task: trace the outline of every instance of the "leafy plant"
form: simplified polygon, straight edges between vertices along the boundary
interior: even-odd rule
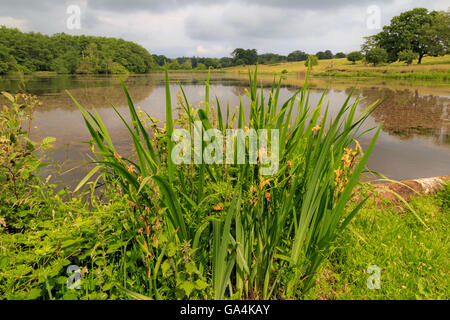
[[[0,200],[6,204],[0,214],[6,220],[8,224],[18,223],[17,227],[22,226],[25,221],[25,217],[29,212],[30,203],[28,196],[33,190],[30,186],[31,183],[36,182],[35,172],[43,165],[35,154],[37,150],[43,150],[49,148],[56,139],[49,137],[45,138],[38,144],[30,140],[29,135],[31,128],[31,124],[33,111],[36,105],[41,104],[34,96],[23,94],[18,94],[14,96],[6,92],[1,92],[10,104],[10,106],[4,105],[0,113]]]
[[[308,57],[305,62],[305,66],[313,68],[311,67],[318,65],[318,60],[317,56],[313,55],[308,55]]]
[[[274,83],[268,99],[257,88],[257,73],[249,73],[249,118],[246,117],[242,101],[232,117],[228,107],[224,118],[219,101],[210,99],[208,79],[205,88],[205,100],[202,108],[194,110],[180,85],[181,97],[178,101],[185,113],[186,124],[192,139],[194,133],[213,128],[223,132],[237,124],[238,129],[266,129],[270,133],[279,130],[279,170],[267,177],[261,175],[260,170],[265,164],[259,160],[257,164],[214,164],[175,165],[170,157],[159,153],[137,112],[127,89],[123,86],[132,120],[130,125],[114,108],[128,130],[135,148],[135,160],[118,155],[106,128],[95,110],[90,112],[75,101],[83,115],[99,157],[96,168],[117,182],[132,202],[138,214],[144,217],[157,216],[160,221],[160,243],[151,250],[148,240],[140,245],[148,261],[149,287],[137,293],[160,299],[167,288],[161,263],[168,269],[169,247],[188,247],[192,252],[191,257],[197,267],[199,278],[211,285],[216,299],[231,297],[235,298],[266,299],[277,297],[294,298],[309,290],[314,285],[313,276],[335,241],[363,205],[364,200],[349,214],[344,211],[379,135],[379,128],[364,154],[356,141],[360,134],[359,129],[377,104],[373,105],[356,117],[359,96],[350,104],[350,95],[333,120],[328,117],[328,106],[324,107],[324,95],[316,107],[311,109],[308,104],[309,96],[306,84],[280,106],[278,102],[281,81]],[[168,75],[166,69],[166,95],[165,152],[171,156],[172,146],[173,117]],[[188,298],[195,287],[187,286],[180,281]],[[210,199],[217,199],[214,206],[207,206]],[[269,145],[270,152],[277,152],[274,145]],[[194,124],[196,120],[201,121],[201,129]],[[247,142],[244,151],[249,154],[250,148]],[[229,185],[232,193],[224,192]],[[203,142],[203,148],[212,142]]]
[[[388,56],[387,52],[385,49],[379,48],[374,48],[369,50],[366,54],[365,58],[366,62],[371,63],[375,66],[381,63],[387,62]]]
[[[411,50],[403,50],[398,53],[398,60],[400,61],[404,61],[406,64],[411,65],[413,61],[413,60],[417,58],[418,54],[414,52]]]

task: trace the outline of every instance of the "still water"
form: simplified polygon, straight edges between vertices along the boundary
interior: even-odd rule
[[[393,179],[402,180],[450,174],[450,83],[411,83],[394,81],[390,82],[359,80],[349,81],[322,79],[315,79],[310,82],[311,94],[310,105],[314,107],[327,87],[325,98],[329,103],[330,109],[335,112],[343,103],[354,87],[354,96],[359,94],[366,98],[358,106],[360,112],[376,100],[388,97],[386,101],[372,114],[366,125],[367,128],[377,126],[383,123],[383,129],[368,165],[369,169],[379,172]],[[65,91],[66,89],[86,108],[95,107],[105,123],[120,153],[124,155],[129,154],[132,150],[127,130],[108,103],[106,98],[128,119],[128,108],[118,77],[96,76],[51,76],[47,77],[28,77],[23,80],[28,93],[35,94],[44,103],[35,110],[31,136],[35,141],[47,136],[56,137],[55,149],[46,156],[53,163],[51,171],[44,174],[52,174],[52,182],[73,187],[86,174],[89,150],[87,142],[90,137],[78,109]],[[129,76],[124,79],[135,104],[153,117],[161,120],[165,120],[165,95],[163,74]],[[210,77],[212,96],[216,95],[223,109],[229,104],[231,111],[239,104],[239,95],[243,96],[248,82],[245,76],[222,74],[215,74]],[[205,90],[204,83],[206,74],[170,74],[172,98],[175,115],[176,97],[181,82],[191,105],[195,106],[203,102]],[[304,82],[302,78],[289,77],[284,80],[284,84],[280,92],[280,104],[289,98]],[[15,93],[21,85],[20,79],[13,77],[2,77],[0,81],[0,90]],[[269,92],[273,77],[261,77],[261,81],[265,91]],[[366,146],[371,138],[370,134],[360,140],[362,147]],[[249,101],[244,96],[244,106]]]

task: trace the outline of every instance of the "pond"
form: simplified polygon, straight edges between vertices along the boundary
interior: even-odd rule
[[[360,112],[376,100],[387,97],[386,101],[373,113],[366,124],[366,128],[374,127],[383,123],[383,128],[367,168],[376,171],[396,180],[404,180],[450,174],[450,83],[411,83],[398,81],[338,80],[321,78],[311,80],[309,85],[311,89],[310,105],[315,106],[326,88],[325,100],[329,102],[330,110],[335,112],[343,103],[353,88],[355,97],[359,94],[365,97],[358,108]],[[35,110],[31,136],[35,141],[47,136],[56,137],[55,149],[47,155],[52,164],[45,174],[51,174],[53,183],[69,185],[72,189],[87,171],[86,163],[89,159],[89,146],[85,143],[90,137],[78,109],[65,91],[66,89],[86,108],[95,107],[105,123],[120,153],[124,155],[129,154],[132,150],[128,134],[125,127],[108,103],[107,98],[124,116],[128,115],[128,107],[117,76],[65,76],[25,77],[23,83],[17,76],[0,77],[0,90],[15,93],[21,85],[25,85],[27,92],[37,95],[44,104]],[[165,101],[164,78],[162,74],[157,73],[148,75],[127,75],[124,80],[136,105],[153,117],[161,120],[165,120]],[[211,96],[216,95],[224,110],[228,103],[232,112],[239,103],[239,95],[244,96],[248,80],[245,75],[219,74],[211,74]],[[176,97],[181,82],[191,104],[195,106],[204,100],[206,74],[170,74],[172,98],[175,115]],[[304,79],[295,77],[287,77],[283,82],[279,101],[285,101],[304,83]],[[273,80],[273,76],[260,76],[265,91],[269,91]],[[366,146],[371,137],[370,133],[360,140],[362,147]],[[244,107],[248,100],[243,97]],[[376,177],[366,177],[370,180]]]

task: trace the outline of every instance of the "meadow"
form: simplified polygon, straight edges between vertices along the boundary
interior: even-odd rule
[[[414,62],[411,66],[399,61],[389,64],[382,64],[375,66],[366,63],[361,60],[354,63],[345,58],[320,60],[318,61],[318,65],[313,67],[311,71],[311,76],[318,77],[366,78],[398,79],[419,80],[441,80],[448,81],[450,78],[450,55],[446,55],[438,57],[425,56],[420,65]],[[307,70],[304,60],[297,62],[278,63],[269,65],[258,65],[259,74],[281,75],[279,74],[289,75],[304,76]],[[222,69],[223,71],[231,73],[246,73],[248,66],[241,66]]]

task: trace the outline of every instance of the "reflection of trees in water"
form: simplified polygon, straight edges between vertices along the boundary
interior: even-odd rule
[[[378,99],[389,97],[386,101],[377,108],[372,115],[376,122],[384,122],[383,129],[386,132],[404,139],[409,139],[416,135],[434,137],[436,143],[441,144],[450,144],[450,130],[449,113],[448,109],[450,100],[449,98],[432,95],[420,95],[418,90],[412,91],[407,89],[401,90],[393,90],[386,88],[363,88],[360,93],[366,98],[361,103],[361,107],[366,107]]]
[[[242,97],[246,95],[245,94],[246,87],[240,86],[233,86],[232,91],[233,94],[237,96],[241,95],[240,96]]]
[[[93,107],[98,109],[103,108],[110,108],[108,100],[115,106],[126,105],[127,103],[125,95],[121,86],[117,85],[104,87],[95,87],[75,88],[68,90],[73,97],[83,106],[88,108]],[[52,108],[69,109],[71,110],[76,107],[69,95],[64,92],[54,95],[46,95],[38,96],[39,100],[43,103],[42,108],[38,111],[44,111]],[[138,103],[148,97],[154,89],[154,86],[142,84],[127,83],[127,88],[134,102]]]

